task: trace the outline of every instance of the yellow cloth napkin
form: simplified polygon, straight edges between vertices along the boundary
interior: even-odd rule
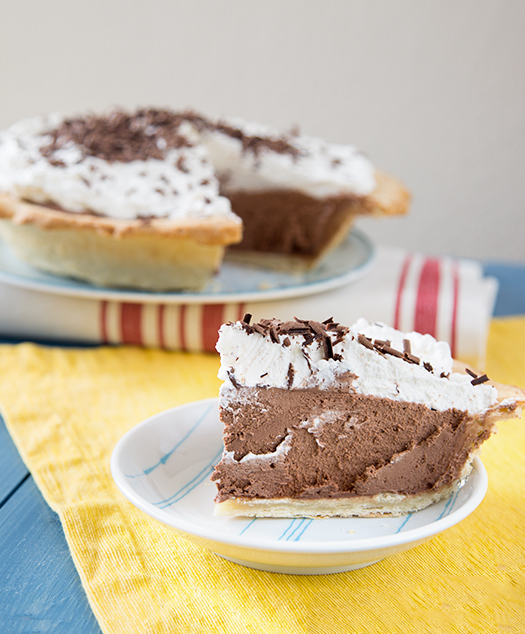
[[[79,574],[95,614],[105,634],[190,633],[385,633],[470,632],[483,633],[524,632],[525,614],[525,426],[522,419],[501,423],[499,433],[485,444],[481,455],[489,475],[489,490],[481,506],[466,520],[423,545],[363,569],[341,574],[309,577],[272,574],[248,569],[220,558],[184,540],[139,512],[120,494],[111,478],[109,464],[112,448],[125,432],[148,416],[175,405],[216,395],[219,386],[217,357],[134,348],[62,349],[23,344],[0,347],[0,400],[9,431],[46,500],[59,515]],[[525,386],[525,318],[495,319],[491,327],[486,371],[492,379]]]

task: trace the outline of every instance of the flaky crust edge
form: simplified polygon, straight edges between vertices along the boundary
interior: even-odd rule
[[[472,462],[475,454],[471,454],[458,479],[436,491],[424,492],[412,495],[389,493],[382,493],[371,496],[358,496],[343,498],[296,499],[289,498],[271,499],[251,498],[230,498],[215,505],[214,515],[219,516],[294,518],[366,517],[370,518],[387,516],[396,517],[419,511],[448,497],[460,488],[472,470]]]
[[[409,191],[399,180],[384,172],[377,170],[375,176],[377,185],[374,191],[364,197],[365,206],[370,214],[375,215],[404,215],[409,211],[411,200],[411,195]]]
[[[98,216],[87,213],[73,213],[56,210],[34,203],[17,199],[7,194],[0,193],[0,218],[8,220],[17,225],[34,225],[43,230],[80,230],[91,231],[103,236],[121,239],[131,236],[156,234],[161,237],[192,239],[203,244],[214,244],[227,245],[239,242],[242,237],[242,222],[234,216],[229,217],[166,219],[160,218],[124,220]]]
[[[242,223],[236,216],[226,217],[168,219],[156,218],[123,220],[86,213],[76,213],[57,210],[32,202],[18,199],[8,194],[0,193],[0,218],[9,220],[17,225],[32,224],[44,230],[67,230],[76,229],[92,231],[109,237],[122,238],[132,235],[153,235],[188,238],[207,244],[219,244],[226,245],[238,243],[242,238]],[[372,193],[362,198],[363,204],[363,212],[373,215],[400,215],[408,213],[411,197],[409,192],[400,181],[382,171],[375,171],[377,186]]]

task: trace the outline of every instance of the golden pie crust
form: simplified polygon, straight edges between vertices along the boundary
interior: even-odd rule
[[[202,288],[220,267],[226,246],[240,240],[242,236],[242,224],[234,217],[222,217],[178,220],[154,218],[145,220],[122,220],[85,213],[71,213],[16,199],[0,193],[0,234],[20,259],[41,270],[62,276],[74,277],[101,286],[132,288],[155,291],[182,290],[196,290]]]
[[[125,220],[85,213],[73,213],[22,200],[0,193],[0,234],[20,259],[41,270],[58,275],[77,278],[99,286],[134,288],[156,291],[175,290],[196,290],[202,288],[219,269],[227,246],[240,242],[242,235],[242,223],[233,216],[173,219],[155,218]],[[399,181],[384,173],[376,172],[377,188],[369,195],[349,202],[346,213],[342,214],[339,227],[315,257],[247,251],[231,251],[232,259],[260,266],[284,270],[303,270],[315,268],[325,256],[344,240],[359,215],[399,215],[407,212],[411,195]]]

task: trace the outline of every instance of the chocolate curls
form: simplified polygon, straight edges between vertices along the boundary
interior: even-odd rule
[[[90,115],[83,117],[65,119],[57,128],[48,132],[52,139],[50,143],[40,149],[40,154],[56,167],[65,165],[55,157],[55,153],[64,147],[73,145],[80,150],[84,158],[89,156],[99,158],[110,162],[129,162],[137,160],[155,159],[163,160],[168,150],[194,146],[189,139],[179,132],[179,128],[187,119],[187,115],[159,109],[139,109],[133,114],[118,110],[100,116]],[[177,167],[182,171],[186,171],[183,157],[180,157]]]
[[[333,348],[332,335],[335,333],[335,344],[342,340],[348,329],[334,322],[331,317],[323,322],[319,322],[314,320],[302,320],[296,317],[291,321],[284,322],[276,319],[263,319],[256,323],[251,324],[252,315],[248,313],[242,319],[241,324],[245,331],[250,334],[256,332],[264,336],[268,336],[273,343],[280,343],[280,335],[293,336],[302,336],[304,339],[304,346],[310,345],[316,339],[321,341],[322,348],[326,359],[334,359],[337,361],[343,360],[340,354],[334,354]],[[286,337],[282,344],[286,347],[290,345],[290,340]]]
[[[421,364],[421,359],[418,357],[412,354],[410,341],[407,339],[403,339],[403,352],[400,351],[392,347],[390,341],[378,340],[379,339],[373,340],[360,333],[357,338],[358,342],[369,349],[384,355],[390,355],[402,359],[407,362],[417,365]],[[433,372],[433,368],[431,364],[424,361],[423,366],[428,372]]]
[[[471,370],[469,368],[465,368],[466,372],[474,379],[471,382],[472,385],[478,385],[483,383],[489,381],[489,377],[485,374],[479,376]]]

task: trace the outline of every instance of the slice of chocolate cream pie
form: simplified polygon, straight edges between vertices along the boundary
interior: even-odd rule
[[[360,320],[348,328],[329,319],[322,323],[308,320],[282,321],[270,318],[251,324],[249,314],[242,321],[222,325],[217,346],[221,359],[220,419],[224,425],[224,453],[212,476],[217,486],[215,514],[232,516],[297,517],[399,515],[419,510],[450,495],[465,481],[478,448],[495,430],[495,422],[518,415],[525,400],[524,390],[496,384],[453,362],[448,344],[418,333],[403,333],[385,325]]]

